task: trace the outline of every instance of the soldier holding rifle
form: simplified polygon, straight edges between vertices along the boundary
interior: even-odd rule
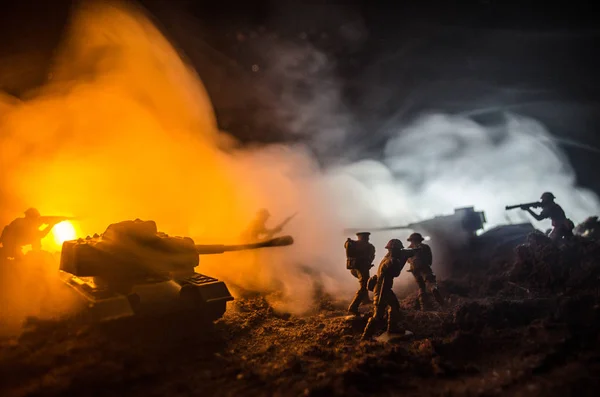
[[[23,246],[31,245],[33,251],[41,251],[41,240],[46,237],[55,225],[66,220],[74,219],[74,218],[58,216],[41,216],[38,210],[34,208],[29,208],[25,213],[25,217],[18,218],[13,221],[3,229],[0,241],[3,246],[3,257],[17,259],[22,255],[21,251]],[[40,230],[43,225],[47,226]]]
[[[267,209],[260,209],[257,213],[255,218],[248,229],[244,234],[244,240],[251,241],[258,241],[272,239],[276,234],[281,232],[287,223],[289,223],[297,214],[297,213],[287,218],[281,223],[272,229],[267,228],[266,224],[271,215]]]
[[[519,208],[528,212],[534,218],[539,221],[546,219],[551,219],[553,228],[549,234],[550,238],[555,241],[559,240],[563,238],[568,238],[573,236],[573,232],[574,225],[572,221],[566,217],[565,213],[561,206],[554,202],[555,196],[550,192],[546,192],[542,194],[539,202],[535,202],[515,205],[506,207],[507,210]],[[541,208],[542,210],[539,215],[530,210],[533,208]]]

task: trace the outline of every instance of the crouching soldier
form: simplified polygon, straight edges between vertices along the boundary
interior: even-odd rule
[[[444,301],[439,291],[437,284],[436,277],[431,268],[432,264],[432,251],[428,244],[423,244],[424,239],[420,233],[414,233],[409,236],[408,240],[410,243],[409,248],[415,249],[419,249],[415,255],[408,259],[410,266],[408,272],[412,273],[419,287],[419,303],[422,311],[429,309],[431,305],[429,300],[429,296],[427,292],[428,285],[432,294],[440,306],[444,307]]]
[[[386,248],[388,251],[379,265],[378,272],[368,281],[368,287],[373,287],[374,297],[374,311],[367,323],[362,336],[362,340],[366,340],[372,337],[376,329],[377,324],[382,320],[385,314],[386,308],[389,308],[388,313],[388,325],[387,329],[388,333],[404,333],[404,330],[399,327],[398,323],[401,317],[399,301],[392,290],[394,278],[399,276],[405,264],[407,259],[415,254],[417,250],[405,250],[401,241],[397,239],[392,239],[387,243]]]
[[[526,205],[521,206],[521,209],[526,211],[537,220],[541,221],[545,219],[550,219],[552,222],[552,230],[548,235],[553,241],[557,241],[563,238],[569,238],[573,236],[574,223],[566,217],[565,213],[561,206],[555,202],[555,196],[550,192],[544,192],[541,197],[538,205],[542,210],[539,215],[533,212],[530,206]]]
[[[348,238],[344,246],[346,251],[347,261],[347,268],[356,279],[357,277],[359,284],[359,289],[356,294],[348,309],[349,314],[359,315],[358,309],[361,303],[368,303],[369,299],[367,287],[367,283],[369,279],[369,275],[375,255],[375,247],[369,241],[370,232],[361,232],[356,234],[358,240],[352,240]]]

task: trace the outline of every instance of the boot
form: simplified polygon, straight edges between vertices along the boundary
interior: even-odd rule
[[[399,316],[390,314],[388,317],[388,323],[387,330],[388,334],[404,334],[405,330],[399,325],[398,317]]]
[[[358,308],[354,307],[351,305],[347,310],[350,315],[359,316],[360,316],[360,311],[359,313]]]
[[[445,306],[445,302],[438,289],[439,288],[434,288],[432,291],[432,293],[434,297],[438,303],[442,308]]]
[[[370,340],[374,333],[376,328],[376,322],[374,318],[370,317],[366,325],[362,335],[361,337],[361,341]]]
[[[358,315],[360,314],[358,309],[361,301],[355,298],[351,303],[347,310],[349,314]]]

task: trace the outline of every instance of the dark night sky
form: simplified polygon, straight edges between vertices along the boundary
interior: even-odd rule
[[[599,120],[598,59],[600,30],[596,30],[591,6],[580,6],[575,2],[560,2],[552,6],[523,2],[507,5],[500,1],[420,2],[312,2],[270,1],[238,2],[223,0],[216,2],[186,1],[143,1],[168,35],[186,54],[198,70],[213,100],[220,123],[243,140],[273,140],[278,135],[266,125],[257,108],[273,106],[251,95],[231,95],[242,87],[247,92],[257,91],[257,81],[248,70],[257,55],[236,45],[235,36],[238,32],[250,33],[262,26],[292,40],[302,33],[308,34],[308,41],[327,31],[327,43],[315,39],[315,44],[336,59],[336,75],[342,78],[345,100],[352,111],[361,114],[360,139],[374,150],[388,137],[384,122],[392,117],[403,119],[426,108],[459,113],[486,107],[507,107],[540,120],[557,136],[600,148]],[[66,0],[40,1],[23,0],[3,7],[0,19],[0,89],[18,95],[43,82],[54,47],[59,42],[71,2]],[[579,182],[600,193],[600,184],[595,171],[600,165],[599,153],[570,146],[564,148],[578,173]],[[223,63],[232,58],[238,65],[223,72]],[[495,118],[493,112],[479,116],[482,120]],[[23,65],[16,72],[13,64]]]

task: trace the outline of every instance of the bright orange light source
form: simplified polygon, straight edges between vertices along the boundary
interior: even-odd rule
[[[76,232],[74,226],[68,221],[64,221],[55,225],[52,232],[54,236],[54,241],[58,246],[62,246],[64,241],[73,240],[76,238]]]

